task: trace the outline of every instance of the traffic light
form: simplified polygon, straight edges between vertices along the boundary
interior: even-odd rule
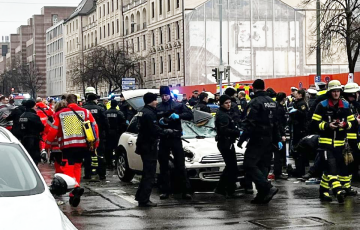
[[[212,75],[215,79],[217,83],[219,75],[218,68],[213,68],[215,69],[212,69],[213,74]]]
[[[230,79],[230,66],[226,66],[225,71],[225,80],[228,79]]]

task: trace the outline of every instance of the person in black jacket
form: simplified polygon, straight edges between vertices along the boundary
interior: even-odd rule
[[[105,111],[105,114],[108,120],[109,124],[109,132],[107,136],[106,148],[105,157],[108,169],[112,169],[113,167],[113,153],[114,151],[118,146],[119,139],[122,133],[126,130],[127,126],[125,118],[123,113],[115,108],[119,105],[118,104],[116,100],[111,100],[111,106],[109,110]]]
[[[284,146],[285,146],[286,142],[286,138],[285,129],[287,122],[286,113],[286,109],[285,105],[287,98],[286,99],[286,94],[283,92],[279,92],[276,97],[277,107],[277,118],[281,140]],[[287,179],[287,175],[286,177],[282,172],[282,167],[287,164],[286,163],[286,148],[282,148],[281,150],[275,149],[274,154],[274,175],[276,180],[279,179]]]
[[[208,94],[204,92],[203,91],[200,95],[200,99],[199,103],[196,104],[193,109],[195,110],[199,110],[204,112],[211,113],[210,107],[207,106],[208,100]]]
[[[199,97],[198,95],[199,91],[197,90],[195,90],[191,93],[193,93],[192,97],[190,98],[189,103],[190,106],[195,106],[199,101]]]
[[[172,129],[179,134],[177,136],[165,137],[160,137],[159,150],[160,178],[160,187],[162,194],[160,195],[160,199],[165,199],[169,198],[170,191],[169,164],[170,151],[174,158],[174,166],[182,186],[183,199],[191,199],[190,191],[191,187],[187,175],[185,167],[185,155],[183,149],[181,137],[182,135],[182,131],[181,120],[193,120],[193,113],[183,104],[173,101],[170,94],[170,90],[168,86],[160,86],[160,93],[162,102],[157,105],[157,117],[162,128]]]
[[[107,137],[109,129],[109,125],[108,120],[105,114],[105,109],[97,105],[97,100],[98,96],[92,93],[87,95],[87,101],[83,108],[89,110],[93,116],[98,126],[99,130],[99,142],[100,140],[99,146],[97,149],[97,157],[93,156],[86,156],[84,164],[85,170],[85,174],[84,179],[91,179],[91,164],[95,167],[97,166],[97,170],[93,168],[93,172],[97,171],[101,181],[106,179],[106,165],[104,157],[105,147],[105,141]]]
[[[120,107],[120,111],[123,113],[126,120],[126,123],[129,124],[134,116],[136,115],[137,111],[134,109],[132,107],[125,99],[124,102],[123,100]]]
[[[308,164],[308,160],[306,155],[299,153],[294,150],[301,139],[307,135],[308,117],[308,113],[309,109],[307,104],[305,100],[305,90],[301,89],[295,93],[295,97],[294,108],[290,112],[290,122],[292,126],[293,131],[291,151],[293,152],[293,156],[295,160],[296,170],[294,176],[299,177],[303,176],[305,173],[305,168]]]
[[[21,142],[25,148],[32,158],[37,166],[40,161],[40,148],[39,144],[40,140],[40,134],[44,131],[44,126],[41,121],[39,116],[37,116],[35,109],[36,104],[34,100],[27,100],[25,104],[26,110],[19,118],[20,129],[22,134]]]
[[[241,123],[241,112],[239,110],[236,99],[236,93],[237,93],[235,89],[233,88],[227,88],[224,93],[226,95],[230,97],[231,99],[231,107],[232,113],[231,111],[232,117],[236,123],[237,123],[239,127]]]
[[[21,105],[17,107],[13,110],[12,111],[10,115],[5,119],[8,121],[13,121],[12,131],[11,129],[11,131],[14,136],[19,139],[21,138],[22,134],[19,120],[21,115],[26,111],[26,109],[25,104],[26,100],[23,100]]]
[[[245,119],[246,115],[246,110],[247,104],[246,95],[245,91],[241,91],[237,94],[239,94],[239,103],[238,107],[240,112],[240,119],[243,120]]]
[[[276,113],[277,109],[277,105],[275,101],[270,98],[264,90],[265,88],[264,80],[258,79],[253,82],[253,87],[255,94],[253,98],[248,105],[247,110],[247,116],[243,124],[243,132],[238,143],[238,147],[242,148],[243,143],[249,139],[245,153],[244,166],[246,174],[249,174],[252,180],[255,184],[258,192],[256,198],[251,202],[254,204],[268,203],[278,191],[278,189],[272,186],[267,180],[271,162],[274,145],[281,150],[283,147],[278,129]]]
[[[237,198],[241,196],[235,193],[236,183],[238,172],[236,154],[234,144],[236,140],[240,135],[240,130],[237,123],[233,120],[232,115],[233,110],[231,110],[231,98],[227,95],[222,95],[220,98],[220,107],[216,115],[215,125],[217,133],[216,139],[218,143],[217,146],[225,162],[225,168],[223,171],[217,186],[214,193],[220,194],[226,196],[230,198]]]
[[[158,155],[158,145],[160,136],[173,135],[175,131],[168,129],[162,129],[159,125],[157,120],[156,107],[158,103],[157,100],[157,95],[152,93],[146,93],[143,98],[145,105],[138,115],[139,119],[139,132],[136,144],[136,148],[135,152],[140,155],[143,162],[143,167],[142,176],[135,198],[138,202],[140,207],[155,207],[158,205],[150,201],[150,197],[153,185],[155,180],[156,170]]]

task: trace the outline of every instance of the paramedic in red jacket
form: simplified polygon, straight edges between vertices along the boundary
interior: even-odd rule
[[[91,113],[87,110],[78,106],[77,103],[77,97],[73,94],[69,94],[66,99],[68,106],[55,114],[54,118],[54,122],[50,128],[48,135],[47,143],[49,146],[53,142],[58,142],[63,155],[63,159],[68,161],[63,170],[65,175],[75,178],[78,184],[74,190],[69,194],[70,198],[69,202],[73,207],[77,207],[80,202],[80,198],[84,191],[84,189],[80,187],[81,169],[82,161],[86,153],[89,154],[89,149],[84,132],[82,127],[82,123],[75,114],[74,111],[86,121],[90,121],[95,130],[96,136],[97,138],[99,136],[98,127]],[[93,147],[98,148],[99,140],[97,139]]]
[[[54,112],[53,111],[53,110],[48,107],[45,103],[43,103],[41,98],[37,98],[36,103],[36,109],[35,109],[37,114],[40,118],[45,128],[41,135],[40,146],[41,154],[41,158],[45,160],[45,159],[49,158],[47,157],[47,153],[45,149],[45,142],[47,138],[47,134],[49,131],[50,126],[52,125]]]

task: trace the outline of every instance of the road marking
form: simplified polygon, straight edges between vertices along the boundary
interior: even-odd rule
[[[137,204],[137,201],[135,200],[135,196],[127,194],[125,191],[121,190],[107,190],[111,193],[127,201],[132,204]]]

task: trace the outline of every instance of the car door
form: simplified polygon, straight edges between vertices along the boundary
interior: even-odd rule
[[[141,171],[143,167],[142,162],[140,155],[136,154],[135,152],[136,148],[136,144],[138,133],[138,117],[134,116],[130,123],[126,133],[126,140],[124,140],[124,143],[122,143],[127,153],[127,156],[130,169]]]

